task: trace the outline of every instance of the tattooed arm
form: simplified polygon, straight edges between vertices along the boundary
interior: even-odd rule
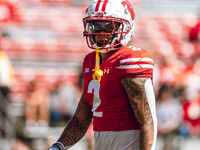
[[[123,78],[121,81],[127,93],[132,109],[137,119],[141,125],[140,137],[139,142],[139,149],[142,150],[154,150],[155,148],[155,144],[157,132],[157,122],[155,110],[155,99],[152,85],[151,80],[150,78]]]
[[[53,147],[54,146],[60,150],[63,150],[65,146],[65,149],[67,149],[69,148],[80,140],[85,134],[92,120],[92,116],[91,107],[87,102],[84,97],[84,95],[83,94],[80,100],[75,113],[71,120],[69,121],[59,139],[58,138],[58,142],[51,147],[50,150],[54,150]],[[55,150],[57,150],[56,148]]]

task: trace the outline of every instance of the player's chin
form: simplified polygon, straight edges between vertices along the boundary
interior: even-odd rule
[[[111,44],[111,41],[104,41],[106,42],[102,41],[98,41],[100,42],[97,42],[97,46],[100,47],[102,47],[108,44]]]

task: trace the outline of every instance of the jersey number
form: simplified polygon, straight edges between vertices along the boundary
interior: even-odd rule
[[[88,91],[86,92],[91,93],[93,92],[94,95],[93,100],[93,106],[92,110],[93,112],[93,116],[100,117],[102,117],[102,114],[104,113],[100,112],[96,112],[97,108],[100,106],[101,102],[101,100],[99,94],[100,88],[100,84],[101,83],[97,82],[97,80],[93,80],[89,83],[88,87]]]

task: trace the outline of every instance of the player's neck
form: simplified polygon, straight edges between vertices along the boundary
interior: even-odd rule
[[[106,53],[100,53],[101,57],[103,61],[105,60],[113,54],[116,52],[114,51],[110,51]]]

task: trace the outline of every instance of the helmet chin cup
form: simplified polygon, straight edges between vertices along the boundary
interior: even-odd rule
[[[134,22],[135,14],[131,5],[127,0],[109,0],[107,1],[103,0],[101,1],[97,0],[93,0],[89,6],[86,10],[86,14],[84,19],[83,17],[84,29],[84,33],[83,33],[86,38],[87,43],[89,48],[93,49],[95,50],[97,46],[100,47],[100,51],[101,53],[105,53],[111,50],[116,50],[120,46],[126,45],[131,39],[133,34],[134,26]],[[92,31],[91,28],[91,22],[101,22],[99,21],[106,22],[110,22],[113,24],[114,28],[112,32],[106,32],[104,35],[104,41],[102,45],[99,45],[96,41],[95,43],[94,37],[100,33]],[[107,35],[111,36],[112,37],[112,41],[108,43],[104,42]],[[119,24],[118,29],[115,30],[115,26],[117,23]]]
[[[111,48],[99,49],[99,52],[102,53],[107,53],[111,51],[117,50],[123,46],[124,45],[119,45],[118,47],[114,48],[115,47]]]
[[[102,48],[96,45],[98,44],[96,42],[95,45],[95,50],[96,48],[97,47],[99,47],[99,52],[102,53],[106,53],[110,51],[110,50],[112,50],[107,48],[106,50],[106,46],[103,50]],[[107,45],[108,47],[110,46],[108,45]]]

